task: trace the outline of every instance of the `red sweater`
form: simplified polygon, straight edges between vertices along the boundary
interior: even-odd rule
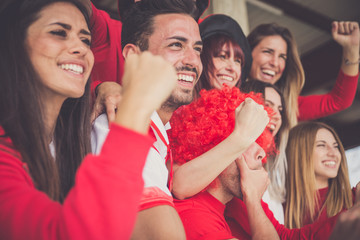
[[[346,75],[340,70],[335,84],[333,88],[329,93],[321,95],[299,96],[298,101],[299,111],[299,115],[298,120],[300,121],[311,120],[320,118],[325,117],[343,110],[349,107],[352,103],[355,97],[358,82],[359,74],[355,76],[350,76]]]
[[[19,154],[14,148],[9,138],[0,137],[0,239],[32,239],[36,240],[45,239],[74,239],[78,240],[85,239],[128,239],[131,235],[135,222],[136,215],[143,188],[142,171],[146,157],[153,141],[148,137],[124,128],[112,123],[111,129],[101,152],[98,156],[88,155],[83,161],[77,172],[75,185],[69,193],[63,204],[52,200],[43,192],[36,189],[30,175],[26,170]],[[5,133],[0,127],[0,136]]]
[[[327,208],[325,206],[324,209],[320,212],[319,212],[323,206],[327,197],[328,189],[328,187],[317,190],[317,191],[319,195],[318,204],[315,209],[314,219],[316,219],[313,221],[326,221],[328,218],[327,212]],[[310,215],[308,212],[305,216],[303,227],[304,226],[308,224],[312,224],[313,222],[310,217]],[[352,191],[353,202],[355,202],[356,190],[356,188],[353,188]],[[345,211],[347,210],[344,207],[337,215]]]
[[[299,239],[317,239],[319,240],[328,239],[336,222],[337,215],[333,217],[325,219],[327,221],[318,221],[312,224],[307,225],[302,228],[298,229],[288,229],[286,228],[276,220],[268,206],[265,202],[262,202],[263,209],[269,219],[273,224],[281,240],[282,239],[296,240]],[[228,223],[234,236],[240,239],[251,239],[251,232],[250,228],[247,213],[246,206],[239,198],[235,198],[227,204],[225,214],[227,223]]]
[[[328,187],[317,190],[319,197],[318,201],[319,200],[317,207],[315,208],[315,212],[314,217],[315,215],[315,221],[317,220],[322,221],[327,219],[328,218],[326,210],[326,208],[324,208],[322,212],[319,215],[319,212],[322,206],[323,206],[327,196],[328,188]],[[313,222],[310,217],[310,213],[309,215],[308,213],[304,220],[304,224],[303,225],[311,224]]]

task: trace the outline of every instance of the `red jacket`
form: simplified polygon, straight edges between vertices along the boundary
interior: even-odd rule
[[[150,138],[119,126],[112,123],[110,132],[99,156],[88,155],[83,161],[77,172],[75,185],[70,191],[63,204],[52,200],[43,192],[36,189],[30,175],[19,154],[14,148],[10,139],[5,137],[0,137],[0,239],[32,239],[36,240],[45,239],[74,239],[78,240],[85,239],[128,239],[131,235],[135,222],[136,215],[143,188],[142,171],[147,154],[153,142]],[[5,134],[0,127],[0,136]]]
[[[349,107],[352,103],[355,97],[358,82],[359,74],[355,76],[350,76],[346,75],[340,70],[338,77],[337,76],[336,82],[333,88],[330,93],[319,95],[299,96],[298,100],[299,110],[299,115],[298,120],[300,121],[311,120],[320,118],[325,117],[330,115],[341,111]]]
[[[122,55],[121,40],[121,34],[122,24],[121,22],[110,18],[110,17],[106,12],[99,10],[92,4],[92,15],[90,21],[90,26],[92,34],[92,43],[91,50],[93,51],[95,59],[94,65],[91,76],[93,90],[100,82],[113,81],[120,83],[123,75],[124,59]]]

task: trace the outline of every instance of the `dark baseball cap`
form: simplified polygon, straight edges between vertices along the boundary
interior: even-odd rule
[[[244,54],[245,62],[244,66],[242,68],[241,81],[243,82],[247,77],[250,71],[252,62],[252,58],[250,46],[245,35],[242,30],[239,24],[232,18],[226,15],[220,14],[214,14],[208,16],[199,24],[200,32],[201,37],[203,41],[212,36],[218,34],[222,34],[227,36],[234,40],[238,44],[242,50]]]

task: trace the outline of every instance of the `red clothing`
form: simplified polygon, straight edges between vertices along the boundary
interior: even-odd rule
[[[233,238],[229,227],[225,220],[224,215],[225,205],[223,204],[210,194],[206,191],[198,194],[188,199],[182,200],[178,200],[174,199],[175,207],[183,223],[185,229],[186,235],[188,240],[195,239],[204,239],[208,240],[215,239],[229,239]]]
[[[14,148],[10,139],[5,137],[0,137],[0,239],[78,239],[129,239],[135,223],[136,215],[143,188],[142,171],[146,157],[153,142],[151,138],[137,133],[112,123],[110,132],[99,156],[88,155],[83,161],[77,172],[75,185],[69,193],[63,204],[52,200],[43,192],[36,189],[32,180],[23,163],[19,154]],[[0,135],[4,135],[4,131],[0,127]]]
[[[345,109],[351,106],[355,96],[358,82],[359,74],[355,76],[351,76],[345,75],[340,69],[340,71],[335,84],[331,92],[321,95],[299,96],[298,101],[299,111],[299,115],[298,120],[300,121],[311,120],[321,118],[336,113]]]
[[[262,202],[262,204],[264,211],[274,226],[279,235],[280,239],[287,239],[291,240],[302,239],[317,239],[319,240],[328,239],[336,222],[337,215],[333,217],[329,218],[325,221],[318,221],[312,224],[307,225],[300,229],[288,229],[284,227],[284,225],[278,223],[278,222],[275,218],[265,202]],[[238,198],[234,198],[232,201],[227,204],[225,214],[226,220],[230,227],[233,235],[237,238],[242,239],[251,239],[251,232],[248,219],[246,207],[244,203]]]
[[[123,75],[124,59],[122,55],[121,40],[121,35],[122,23],[119,21],[111,19],[109,15],[105,12],[97,9],[92,5],[93,15],[92,13],[90,24],[92,32],[92,50],[94,53],[95,59],[95,63],[93,68],[91,77],[92,81],[92,87],[95,88],[99,83],[107,81],[114,81],[120,83]],[[298,100],[299,112],[298,121],[312,120],[331,115],[347,108],[351,105],[355,96],[358,82],[359,75],[355,76],[350,76],[346,75],[340,70],[334,86],[331,92],[321,95],[299,96]]]
[[[94,88],[102,82],[109,81],[114,81],[120,83],[123,75],[124,59],[122,55],[121,40],[121,34],[122,24],[121,22],[110,18],[110,16],[104,11],[99,10],[92,4],[92,15],[90,21],[90,26],[92,33],[92,44],[91,48],[94,54],[95,61],[91,76],[92,86]]]
[[[315,221],[326,221],[328,218],[326,206],[320,214],[319,213],[319,212],[323,206],[325,201],[327,197],[328,189],[328,187],[326,187],[318,190],[319,198],[318,197],[319,203],[317,207],[316,207],[314,216]],[[310,217],[310,214],[309,214],[305,217],[304,224],[302,225],[312,224],[313,222]],[[355,202],[356,191],[356,187],[352,189],[353,198],[353,202]],[[339,214],[347,209],[344,208]]]
[[[326,210],[326,208],[322,211],[320,215],[319,216],[319,211],[323,205],[326,199],[328,190],[328,187],[321,189],[318,190],[319,196],[319,203],[317,207],[316,208],[314,216],[315,216],[314,219],[316,222],[317,220],[322,221],[326,220],[328,218]],[[305,217],[303,226],[304,225],[310,224],[313,222],[310,217],[308,213],[308,216]]]

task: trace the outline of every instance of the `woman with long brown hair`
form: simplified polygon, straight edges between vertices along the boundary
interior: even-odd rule
[[[322,221],[335,215],[346,209],[349,209],[353,204],[353,196],[351,190],[345,153],[344,149],[338,136],[332,127],[320,122],[304,122],[291,129],[286,150],[288,165],[288,169],[286,181],[286,186],[287,192],[286,197],[285,220],[285,226],[289,228],[299,228],[316,221]]]
[[[247,37],[252,51],[253,62],[251,68],[249,80],[256,79],[276,85],[280,88],[284,95],[288,111],[287,113],[291,127],[295,126],[298,120],[311,120],[327,116],[343,110],[351,105],[355,96],[359,72],[359,27],[357,22],[335,22],[332,23],[332,35],[334,40],[341,45],[343,51],[342,55],[341,66],[337,80],[331,92],[322,95],[300,96],[300,93],[305,82],[305,74],[299,56],[295,40],[289,29],[275,24],[262,24],[256,27]]]
[[[146,157],[153,140],[146,136],[148,130],[151,113],[167,98],[176,82],[175,70],[161,59],[153,57],[149,54],[136,56],[128,60],[124,82],[124,96],[106,142],[101,153],[97,156],[87,155],[90,151],[90,84],[88,80],[94,61],[93,55],[90,49],[91,35],[88,25],[88,14],[81,2],[74,0],[13,0],[0,3],[0,27],[1,37],[0,60],[0,233],[0,239],[125,239],[130,237],[134,225],[143,188],[142,171]],[[150,74],[149,79],[144,79],[135,74]]]

